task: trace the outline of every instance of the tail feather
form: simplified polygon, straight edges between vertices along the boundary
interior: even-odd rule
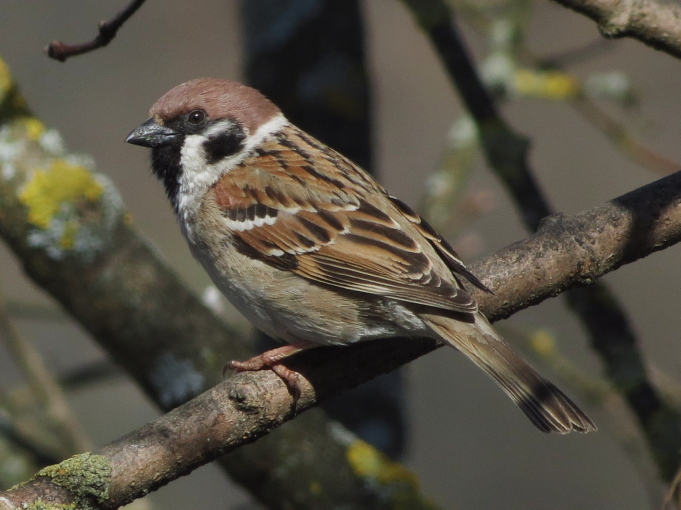
[[[507,394],[520,408],[538,429],[544,432],[567,433],[572,431],[587,432],[596,430],[595,424],[562,392],[554,385],[540,375],[505,343],[482,314],[476,314],[473,322],[468,323],[437,315],[424,316],[437,336],[453,347],[460,351],[492,377]]]

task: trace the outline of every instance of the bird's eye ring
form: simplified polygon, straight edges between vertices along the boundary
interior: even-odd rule
[[[206,114],[204,110],[198,109],[189,113],[187,117],[188,122],[195,125],[198,125],[204,122],[206,118]]]

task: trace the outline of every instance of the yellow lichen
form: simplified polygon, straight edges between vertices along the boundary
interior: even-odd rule
[[[45,127],[43,123],[37,119],[33,117],[25,117],[20,119],[19,119],[18,123],[24,128],[27,138],[32,141],[37,141],[40,137],[45,131]]]
[[[535,352],[541,356],[546,357],[553,355],[555,352],[555,342],[552,334],[546,330],[538,330],[532,334],[530,338],[530,345]]]
[[[526,69],[520,69],[515,72],[514,79],[514,87],[516,92],[522,95],[552,99],[563,99],[572,97],[579,93],[581,89],[580,83],[573,77],[566,73],[558,71],[553,71],[539,72]]]
[[[398,463],[392,461],[386,456],[362,440],[353,440],[347,448],[346,456],[352,469],[357,476],[363,478],[367,483],[380,485],[379,492],[389,498],[390,507],[394,510],[435,510],[435,505],[430,501],[422,497],[418,491],[418,479]]]
[[[382,484],[404,483],[413,488],[416,488],[418,484],[417,478],[398,463],[392,461],[386,456],[364,441],[356,440],[348,448],[346,455],[349,463],[356,475],[361,477],[370,478],[375,480]]]
[[[75,241],[76,235],[78,231],[78,225],[76,221],[72,220],[67,222],[65,227],[59,243],[61,248],[67,250],[72,249],[75,245]]]
[[[4,61],[0,57],[0,104],[3,100],[10,89],[12,85],[12,81],[10,73],[9,68]]]
[[[19,199],[28,209],[28,222],[42,229],[47,229],[50,225],[54,216],[59,210],[62,204],[74,202],[81,199],[92,201],[97,200],[103,192],[103,188],[85,167],[72,164],[63,159],[54,159],[47,170],[36,170],[32,178],[24,187],[19,195]]]

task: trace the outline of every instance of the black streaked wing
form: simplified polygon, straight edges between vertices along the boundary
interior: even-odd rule
[[[492,291],[487,287],[472,273],[466,268],[463,262],[458,256],[452,246],[424,220],[402,201],[392,195],[388,195],[388,197],[396,208],[401,212],[403,216],[409,220],[440,254],[443,260],[453,273],[463,276],[471,283],[480,289],[486,292],[492,293]]]
[[[404,227],[363,197],[369,194],[383,194],[383,190],[372,179],[336,153],[322,145],[304,150],[310,138],[301,138],[283,150],[281,142],[270,149],[266,145],[258,151],[257,166],[262,171],[254,170],[256,161],[247,161],[224,176],[216,188],[216,201],[230,229],[238,239],[237,248],[278,268],[291,271],[313,281],[349,290],[388,297],[408,302],[461,312],[475,312],[478,305],[450,274],[439,275],[428,255],[437,256],[430,248],[431,240],[425,237],[414,227]],[[331,178],[320,172],[331,160],[337,167]],[[386,207],[393,208],[386,196]]]

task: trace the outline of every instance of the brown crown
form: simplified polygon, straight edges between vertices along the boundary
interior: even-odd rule
[[[277,106],[256,90],[236,82],[212,78],[199,78],[184,83],[175,87],[162,96],[152,107],[149,113],[159,124],[196,109],[203,109],[211,119],[215,120],[229,118],[236,120],[249,129],[250,133],[281,112]]]

